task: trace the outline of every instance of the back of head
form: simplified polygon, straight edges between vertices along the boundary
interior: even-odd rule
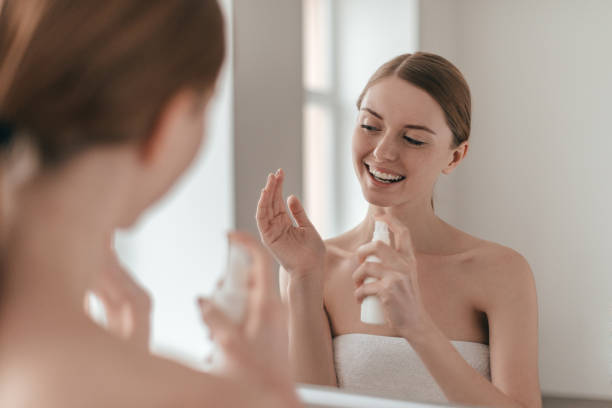
[[[204,92],[214,86],[224,57],[223,20],[219,6],[215,0],[4,0],[0,17],[0,121],[9,124],[17,134],[28,134],[38,148],[43,165],[60,162],[79,151],[95,145],[142,141],[151,131],[165,103],[179,90],[188,89]]]

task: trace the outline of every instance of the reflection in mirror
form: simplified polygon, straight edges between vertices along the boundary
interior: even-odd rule
[[[434,226],[424,229],[436,238],[429,241],[416,224],[408,224],[416,247],[419,285],[425,309],[446,338],[487,347],[493,381],[499,391],[531,406],[527,396],[539,378],[545,406],[608,406],[612,397],[612,336],[611,332],[612,278],[608,272],[610,242],[605,233],[612,228],[612,218],[606,210],[612,203],[612,190],[605,178],[612,170],[604,155],[612,148],[607,121],[608,96],[612,91],[612,51],[605,43],[611,36],[612,3],[604,1],[572,2],[487,1],[467,0],[380,1],[304,0],[304,85],[305,89],[304,166],[306,211],[327,243],[328,263],[324,293],[338,385],[346,389],[365,376],[373,391],[390,397],[390,388],[408,390],[422,368],[429,376],[436,371],[434,359],[415,348],[419,369],[410,366],[398,350],[407,350],[406,338],[395,332],[360,324],[358,305],[353,301],[351,275],[338,265],[371,237],[372,226],[364,230],[364,217],[375,198],[364,184],[355,155],[356,133],[365,128],[372,143],[368,158],[377,160],[376,145],[386,162],[371,177],[390,178],[396,174],[407,178],[383,188],[396,188],[413,177],[435,183],[434,206],[437,217],[456,228],[437,236]],[[416,117],[424,121],[425,98],[411,107],[400,83],[379,83],[363,101],[388,101],[387,112],[356,110],[355,101],[376,68],[397,55],[419,50],[440,54],[457,66],[471,87],[472,117],[468,153],[454,171],[439,171],[439,180],[422,173],[425,160],[419,156],[426,148],[392,146],[385,151],[384,138],[400,134],[395,126]],[[527,264],[532,268],[539,304],[527,309],[529,285],[521,286],[519,275],[529,276]],[[529,328],[530,310],[538,312],[538,355]],[[516,325],[506,325],[497,306],[504,298],[509,296],[508,318]],[[407,135],[418,142],[428,143],[435,135]],[[463,343],[451,343],[469,363]],[[417,199],[420,195],[416,182],[406,189]],[[402,149],[415,154],[402,163]],[[482,240],[464,241],[464,233]],[[432,374],[434,385],[441,386],[439,378]],[[404,368],[412,377],[398,375]],[[480,244],[460,246],[467,241]],[[447,386],[440,387],[448,398]]]

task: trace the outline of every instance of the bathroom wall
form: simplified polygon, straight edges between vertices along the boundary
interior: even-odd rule
[[[234,170],[235,226],[258,235],[255,220],[256,205],[268,173],[282,167],[286,174],[284,186],[285,196],[292,192],[301,198],[302,192],[302,32],[302,1],[260,0],[233,0],[234,32],[235,43],[234,54],[234,150],[233,154]]]
[[[457,64],[465,75],[473,93],[473,118],[472,143],[467,159],[454,174],[439,181],[436,200],[438,212],[451,223],[478,236],[505,244],[520,251],[531,264],[537,282],[540,318],[540,374],[543,393],[550,396],[567,396],[612,399],[612,274],[609,269],[612,262],[612,184],[608,180],[612,172],[612,134],[609,121],[612,90],[612,2],[600,0],[576,1],[571,0],[507,1],[470,0],[421,0],[420,5],[420,49],[442,54]]]

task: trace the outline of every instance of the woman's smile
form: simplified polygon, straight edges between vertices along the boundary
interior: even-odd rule
[[[396,184],[406,179],[406,177],[402,175],[388,169],[376,166],[370,165],[364,162],[364,165],[370,177],[374,184],[379,185],[385,185]]]

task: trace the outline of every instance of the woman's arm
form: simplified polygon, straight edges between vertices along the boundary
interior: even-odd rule
[[[331,331],[328,317],[324,307],[322,284],[316,280],[305,278],[294,278],[281,267],[279,273],[279,279],[282,299],[288,306],[289,317],[288,321],[289,331],[289,357],[295,381],[303,383],[332,386],[337,386],[333,355]]]
[[[407,229],[392,217],[386,215],[384,221],[388,223],[396,236],[396,249],[380,243],[368,244],[360,247],[358,257],[361,260],[372,254],[383,260],[382,264],[363,263],[355,272],[354,277],[359,287],[355,293],[359,302],[368,295],[377,295],[383,303],[388,320],[410,343],[442,390],[449,401],[457,403],[495,407],[540,408],[541,404],[537,362],[537,301],[532,273],[524,259],[515,253],[496,260],[497,270],[490,271],[491,282],[483,283],[487,289],[486,298],[488,302],[486,309],[490,327],[491,383],[466,362],[425,311],[420,297],[416,262]],[[361,284],[369,276],[379,279],[375,283]]]
[[[261,239],[282,267],[280,278],[281,294],[289,309],[289,336],[291,368],[297,381],[323,385],[336,385],[330,329],[323,302],[323,287],[326,252],[325,244],[307,216],[297,197],[290,195],[285,206],[282,190],[284,174],[280,168],[275,174],[269,174],[266,185],[262,191],[258,205],[256,217]]]
[[[485,379],[465,361],[439,329],[432,324],[422,337],[406,336],[450,401],[467,404],[473,404],[497,407],[524,407],[537,408],[541,407],[541,396],[538,377],[537,332],[537,304],[535,288],[532,273],[528,265],[520,255],[516,254],[505,261],[494,274],[497,288],[487,285],[492,290],[487,296],[490,302],[487,312],[490,330],[490,347],[492,383]]]

